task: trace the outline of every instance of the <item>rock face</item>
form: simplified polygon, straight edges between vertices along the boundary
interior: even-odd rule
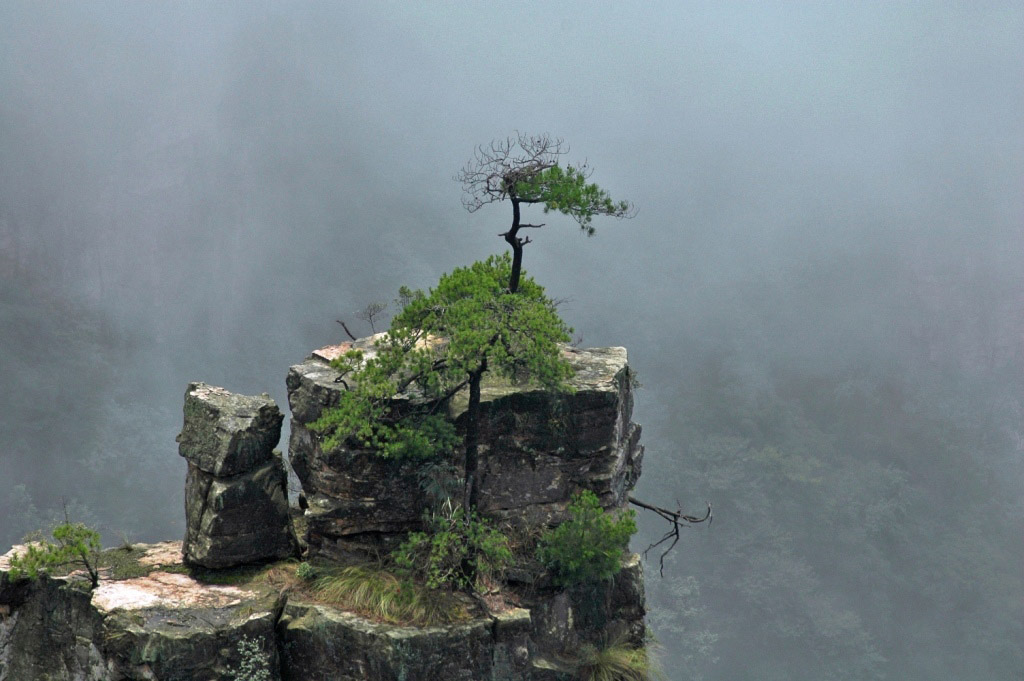
[[[298,547],[288,514],[287,479],[281,455],[273,449],[279,439],[283,416],[270,396],[242,396],[202,383],[191,383],[186,391],[183,429],[178,438],[180,454],[188,460],[185,495],[186,515],[186,533],[183,548],[186,563],[209,568],[222,568],[297,555]]]
[[[184,574],[164,570],[182,568],[180,543],[141,545],[139,560],[153,568],[149,575],[119,580],[103,574],[99,587],[90,593],[81,579],[72,577],[11,581],[6,570],[10,553],[0,557],[0,681],[216,681],[242,665],[237,643],[244,638],[256,641],[267,660],[272,681],[279,680],[275,627],[282,603],[273,595],[234,587],[201,584]]]
[[[267,681],[410,681],[444,679],[471,681],[569,681],[575,678],[571,660],[583,643],[598,644],[621,636],[637,644],[642,643],[643,613],[642,577],[638,555],[629,557],[615,579],[564,591],[538,591],[521,606],[481,615],[466,622],[445,626],[414,628],[379,623],[275,589],[267,580],[231,586],[203,583],[184,573],[179,542],[137,546],[134,552],[142,575],[122,578],[102,570],[100,585],[90,593],[82,576],[11,581],[7,570],[10,553],[0,557],[0,681],[210,681],[233,678],[244,667],[239,642],[255,641]]]
[[[323,606],[290,602],[285,608],[279,627],[287,671],[282,677],[286,681],[301,681],[307,679],[330,679],[334,681],[363,681],[367,679],[448,679],[455,681],[475,681],[486,679],[513,681],[529,678],[529,656],[526,642],[530,626],[529,611],[517,610],[499,618],[479,618],[463,624],[442,627],[412,628],[373,623],[354,615]]]
[[[598,495],[606,509],[623,506],[640,473],[643,449],[639,443],[640,426],[631,422],[632,389],[625,348],[568,349],[564,350],[576,373],[566,394],[554,394],[526,385],[513,385],[486,374],[481,390],[480,463],[481,478],[480,509],[484,514],[517,526],[538,526],[561,521],[573,493],[587,488]],[[289,371],[287,385],[292,416],[289,455],[308,500],[309,544],[315,553],[335,557],[388,543],[390,538],[418,527],[424,502],[421,482],[413,467],[377,457],[372,451],[343,448],[326,453],[308,427],[326,408],[336,405],[345,386],[327,360],[352,346],[372,352],[372,338],[354,342],[321,350]],[[461,427],[467,396],[455,395],[450,408],[450,417]]]
[[[615,578],[558,590],[527,555],[497,588],[472,603],[470,620],[438,627],[407,627],[377,622],[323,603],[306,583],[279,577],[297,571],[293,562],[217,573],[195,568],[226,568],[294,556],[298,550],[290,521],[282,456],[274,451],[283,418],[271,398],[234,395],[223,389],[195,382],[188,387],[179,451],[187,460],[185,542],[142,546],[131,568],[102,569],[99,587],[89,592],[81,576],[11,581],[8,569],[10,553],[0,557],[0,681],[207,681],[237,677],[244,664],[240,642],[256,642],[261,678],[271,681],[435,681],[569,681],[577,678],[589,654],[613,642],[644,645],[644,589],[640,556],[628,556]],[[480,509],[487,515],[528,531],[561,521],[573,492],[594,491],[607,509],[623,507],[641,469],[640,427],[631,422],[632,400],[630,373],[623,348],[565,350],[577,373],[564,395],[492,380],[483,383],[480,455]],[[425,500],[419,473],[412,466],[382,459],[372,451],[344,449],[325,452],[308,426],[347,389],[327,360],[353,345],[371,350],[372,338],[319,352],[289,371],[287,383],[293,418],[289,453],[309,503],[304,515],[311,558],[347,557],[394,545],[419,524]],[[454,397],[448,414],[458,427],[464,427],[465,396]],[[212,574],[217,582],[236,578],[236,587],[206,582]]]

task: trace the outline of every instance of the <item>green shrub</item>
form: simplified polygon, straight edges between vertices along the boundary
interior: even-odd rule
[[[10,561],[10,575],[13,580],[25,577],[35,579],[41,574],[48,574],[55,569],[80,567],[86,570],[93,589],[98,585],[98,568],[101,549],[99,533],[81,523],[66,522],[55,527],[52,533],[55,543],[45,541],[35,542],[28,545],[25,553],[14,555]]]
[[[233,681],[271,681],[270,665],[271,663],[270,656],[262,650],[258,640],[242,637],[237,647],[240,657],[240,664],[238,670],[229,670],[229,678]]]
[[[594,493],[586,490],[574,496],[569,506],[570,518],[557,527],[547,531],[541,537],[537,556],[553,573],[556,585],[565,586],[609,578],[620,570],[622,554],[626,550],[630,536],[636,532],[635,512],[631,510],[609,513],[604,511]]]
[[[411,533],[406,540],[392,555],[396,565],[422,581],[431,589],[472,589],[482,580],[500,575],[511,562],[513,557],[507,537],[473,512],[467,519],[462,507],[453,507],[450,500],[441,509],[426,518],[427,531]]]
[[[317,578],[317,571],[315,567],[307,562],[302,562],[296,569],[295,574],[298,578],[304,581],[311,581]]]

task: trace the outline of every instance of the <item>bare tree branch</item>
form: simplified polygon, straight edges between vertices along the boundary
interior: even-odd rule
[[[368,322],[371,327],[371,331],[375,334],[376,333],[375,324],[375,320],[380,314],[386,310],[388,306],[388,302],[374,302],[369,304],[361,311],[357,313],[357,317],[362,320]]]
[[[632,504],[656,514],[670,523],[670,529],[657,541],[648,546],[643,552],[645,559],[649,552],[671,539],[671,544],[659,555],[659,573],[663,578],[664,564],[664,559],[678,543],[680,537],[679,532],[680,528],[707,521],[710,526],[712,519],[712,504],[707,501],[707,512],[704,517],[683,514],[680,509],[674,511],[643,502],[629,495],[628,501]]]
[[[355,341],[357,339],[351,332],[348,328],[344,321],[339,319],[335,321],[340,324],[345,331],[351,340]]]

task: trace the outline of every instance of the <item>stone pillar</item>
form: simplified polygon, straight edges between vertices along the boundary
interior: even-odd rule
[[[565,356],[575,370],[568,393],[556,394],[534,385],[513,384],[488,372],[481,388],[479,462],[480,486],[479,511],[488,517],[521,528],[539,528],[564,521],[573,494],[585,489],[595,492],[605,509],[623,508],[642,468],[641,426],[632,422],[632,381],[625,347],[579,349],[565,348]],[[346,385],[328,362],[349,349],[361,349],[367,358],[375,354],[372,337],[318,350],[301,364],[291,367],[286,381],[292,415],[289,457],[310,505],[305,513],[311,554],[336,557],[388,548],[386,542],[419,528],[425,502],[416,462],[398,462],[377,456],[375,452],[346,446],[324,452],[319,437],[308,428],[325,410],[338,404]],[[448,415],[461,430],[469,397],[466,390],[452,398]],[[461,453],[457,452],[453,464],[462,465]]]
[[[186,563],[207,568],[223,568],[298,555],[298,547],[288,512],[287,478],[281,454],[273,449],[279,441],[283,415],[269,395],[247,396],[233,394],[224,389],[202,383],[190,383],[185,395],[183,429],[177,438],[180,455],[188,460],[185,495],[186,531],[182,554]]]

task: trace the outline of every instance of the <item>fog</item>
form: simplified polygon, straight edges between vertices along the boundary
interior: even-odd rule
[[[562,3],[540,6],[458,3],[6,3],[0,5],[0,542],[6,545],[54,519],[62,507],[100,528],[107,543],[181,536],[184,466],[174,443],[186,383],[198,379],[239,392],[269,392],[283,407],[286,368],[344,335],[336,318],[363,332],[355,313],[370,302],[392,300],[399,286],[428,287],[445,271],[504,250],[509,206],[496,204],[469,215],[452,178],[479,144],[520,132],[564,137],[572,160],[588,160],[600,185],[640,209],[634,220],[595,220],[596,236],[587,239],[570,219],[548,215],[525,252],[525,268],[563,304],[559,311],[587,346],[624,345],[642,383],[633,418],[643,424],[647,454],[637,496],[692,513],[714,503],[715,523],[688,529],[658,576],[658,551],[647,556],[650,623],[671,679],[1009,679],[1024,676],[1024,400],[1024,200],[1024,9],[1017,3]],[[663,528],[643,515],[632,548],[642,550]]]

